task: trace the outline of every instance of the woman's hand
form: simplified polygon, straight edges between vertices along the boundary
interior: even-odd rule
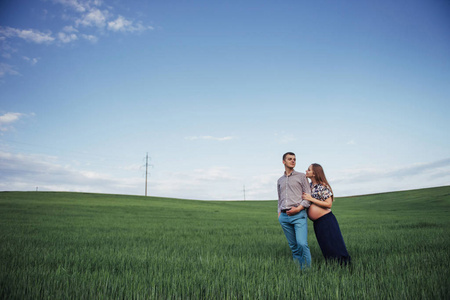
[[[305,200],[311,201],[311,199],[313,199],[310,194],[304,193],[302,195],[302,199]]]
[[[329,197],[322,201],[314,198],[309,194],[305,193],[302,194],[302,199],[305,200],[310,201],[311,203],[316,205],[322,208],[331,209],[332,205],[332,197]]]

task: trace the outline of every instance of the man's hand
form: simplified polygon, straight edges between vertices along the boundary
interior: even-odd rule
[[[285,213],[289,216],[292,216],[298,213],[305,208],[301,205],[297,206],[299,207],[293,207],[288,211]]]

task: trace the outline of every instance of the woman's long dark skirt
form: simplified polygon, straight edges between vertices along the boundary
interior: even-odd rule
[[[346,248],[338,223],[335,217],[331,211],[325,215],[314,221],[314,229],[317,240],[322,252],[322,253],[326,260],[335,260],[344,265],[350,264],[351,258]]]

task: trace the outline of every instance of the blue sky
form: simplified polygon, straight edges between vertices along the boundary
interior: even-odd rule
[[[276,181],[283,173],[282,154],[290,150],[297,154],[297,171],[304,171],[313,161],[322,164],[337,197],[446,185],[450,184],[450,143],[448,139],[450,100],[450,2],[441,0],[431,1],[114,1],[49,0],[21,1],[4,0],[0,5],[0,190],[41,191],[73,191],[143,195],[145,190],[145,155],[150,154],[148,195],[208,200],[242,200],[244,186],[247,201],[276,199]]]

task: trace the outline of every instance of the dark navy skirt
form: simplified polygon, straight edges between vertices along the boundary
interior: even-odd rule
[[[350,264],[351,258],[346,248],[338,223],[335,217],[331,211],[325,215],[321,217],[313,222],[315,234],[322,253],[326,260],[335,260],[344,265]]]

